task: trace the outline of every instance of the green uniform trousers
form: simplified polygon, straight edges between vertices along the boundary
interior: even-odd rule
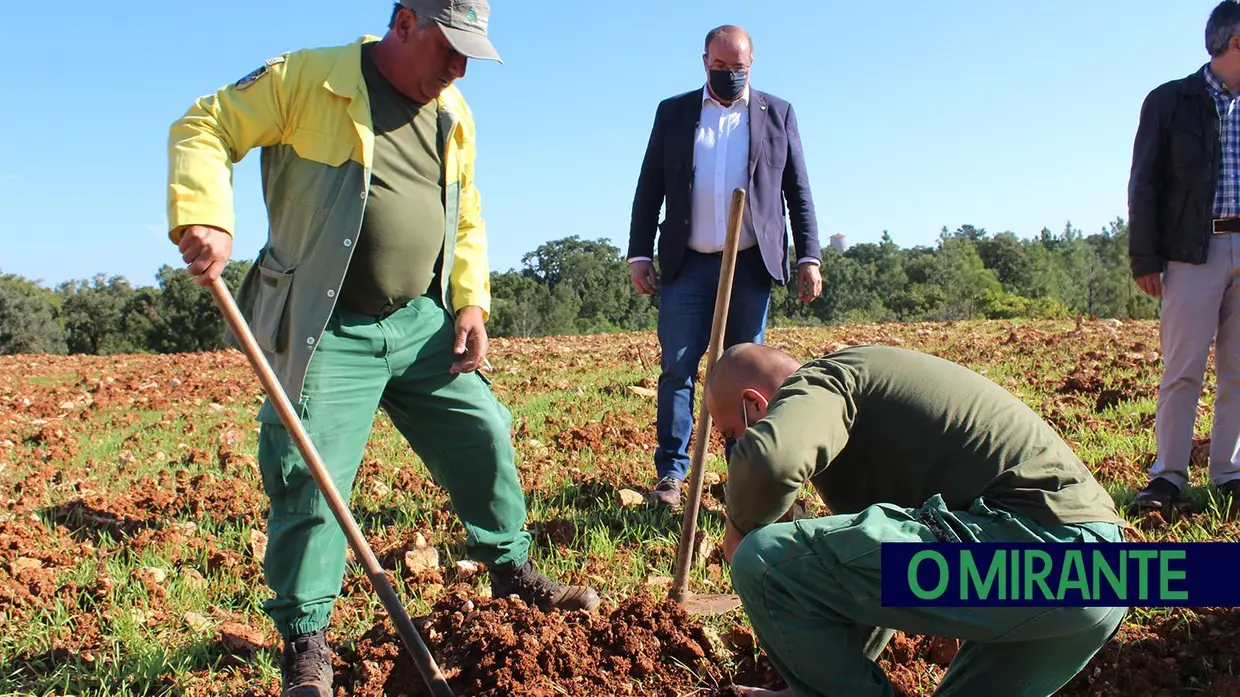
[[[342,496],[348,501],[378,409],[381,405],[438,484],[445,488],[466,532],[466,554],[494,569],[512,568],[526,561],[531,538],[524,530],[526,511],[511,440],[511,416],[479,373],[450,374],[456,332],[451,317],[435,299],[423,296],[382,319],[338,308],[331,318],[307,370],[302,422]],[[276,596],[263,606],[285,637],[327,627],[342,583],[347,541],[291,437],[275,417],[262,419],[258,454],[263,486],[271,501],[264,571],[266,581]]]
[[[878,503],[854,515],[837,515],[766,526],[747,534],[733,555],[731,578],[765,651],[797,697],[892,697],[894,690],[881,668],[864,654],[863,645],[877,626],[919,635],[962,639],[961,647],[935,694],[942,696],[1048,697],[1074,677],[1115,633],[1128,608],[1018,607],[883,607],[881,603],[880,542],[1122,542],[1120,527],[1106,523],[1048,527],[975,501],[967,511],[949,511],[937,494],[918,510]],[[924,518],[933,519],[949,539],[936,536]]]

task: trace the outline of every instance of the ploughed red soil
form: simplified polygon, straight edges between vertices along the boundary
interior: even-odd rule
[[[543,697],[603,695],[730,695],[732,683],[781,689],[785,686],[762,654],[756,664],[751,658],[756,642],[751,632],[736,625],[721,637],[671,602],[639,594],[592,615],[584,613],[543,613],[516,600],[471,598],[456,589],[440,600],[429,617],[418,619],[419,629],[456,695],[475,697]],[[1218,697],[1240,696],[1240,681],[1232,675],[1240,671],[1240,609],[1202,610],[1174,613],[1143,628],[1128,625],[1058,694],[1067,697],[1173,697],[1190,694]],[[337,695],[421,697],[430,694],[414,664],[389,623],[384,618],[351,649],[336,649]],[[957,641],[928,637],[911,637],[897,633],[879,661],[900,696],[929,695],[958,650]],[[740,660],[729,670],[725,661]]]
[[[265,503],[251,447],[243,442],[261,391],[239,354],[223,353],[191,357],[0,357],[0,619],[0,631],[33,625],[63,606],[71,616],[38,646],[0,657],[17,691],[59,670],[73,681],[61,691],[109,693],[123,688],[108,665],[117,661],[112,633],[121,621],[167,639],[171,662],[198,655],[176,674],[169,668],[127,691],[146,694],[278,696],[280,684],[270,668],[279,646],[272,625],[251,609],[215,602],[186,613],[171,585],[213,593],[215,600],[243,597],[260,585]],[[730,623],[717,635],[675,605],[645,596],[615,599],[598,614],[539,612],[520,603],[471,597],[461,587],[439,590],[437,605],[420,629],[458,696],[726,695],[731,684],[783,688],[751,632]],[[1138,425],[1122,422],[1119,406],[1154,395],[1159,365],[1155,324],[1124,324],[1122,337],[1109,324],[1091,322],[1066,331],[1015,326],[1001,335],[963,333],[944,325],[773,332],[770,343],[804,356],[858,343],[907,345],[982,367],[1005,362],[1021,367],[1002,384],[1027,389],[1031,404],[1064,432],[1150,428],[1150,414]],[[624,454],[630,468],[574,476],[575,508],[600,506],[630,482],[654,439],[645,412],[605,411],[572,375],[608,360],[646,369],[657,365],[657,344],[648,336],[492,343],[502,397],[554,390],[561,414],[536,425],[515,424],[515,439],[523,450],[522,480],[532,495],[546,496],[584,452]],[[1129,623],[1059,694],[1066,697],[1240,697],[1240,609],[1195,609]],[[338,605],[341,618],[365,617],[369,632],[329,635],[336,655],[336,697],[430,694],[388,621],[370,617],[372,592],[365,578],[353,574]],[[930,695],[958,648],[955,641],[898,634],[879,661],[901,695]],[[1102,480],[1137,485],[1145,480],[1144,453],[1119,450],[1089,464]],[[382,475],[394,490],[412,491],[428,484],[418,468],[391,469],[368,457],[359,476],[368,483]],[[569,547],[580,533],[576,519],[554,517],[530,522],[542,545]],[[382,528],[369,538],[387,568],[399,568],[408,537]],[[1174,522],[1152,513],[1138,523],[1149,539],[1177,539]],[[448,508],[424,520],[428,536],[442,535],[454,518]],[[648,396],[655,383],[605,385],[598,391]],[[448,570],[443,578],[406,579],[423,589],[456,581]],[[702,502],[709,511],[717,508],[725,490],[715,483]],[[1193,466],[1204,467],[1209,441],[1194,442]],[[108,558],[134,568],[133,574],[109,572]],[[164,568],[148,568],[140,561],[150,548]],[[1235,526],[1219,525],[1215,536],[1236,539]],[[241,535],[241,542],[219,537],[224,525]],[[608,570],[587,566],[576,580]],[[1206,513],[1177,509],[1175,520]],[[116,447],[94,447],[115,437],[123,438]],[[50,376],[43,382],[28,381],[27,374]],[[140,464],[145,477],[128,476]]]
[[[712,636],[674,603],[641,595],[595,613],[573,612],[542,612],[515,599],[471,599],[462,592],[453,592],[439,601],[430,617],[419,621],[421,633],[456,694],[474,697],[549,697],[563,695],[679,695],[705,682],[726,680],[720,661],[727,651],[721,638]],[[337,658],[337,684],[352,695],[370,696],[404,694],[412,696],[430,694],[410,657],[386,618],[363,637],[354,652],[343,652]]]

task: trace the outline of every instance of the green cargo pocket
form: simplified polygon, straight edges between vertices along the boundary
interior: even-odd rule
[[[293,271],[280,272],[268,268],[260,264],[258,268],[259,276],[259,286],[255,300],[251,330],[259,347],[265,351],[277,354],[283,352],[287,342],[285,311],[293,277]]]
[[[282,425],[263,423],[260,429],[258,456],[262,486],[270,501],[272,520],[281,521],[314,515],[321,498],[317,485],[293,438]]]

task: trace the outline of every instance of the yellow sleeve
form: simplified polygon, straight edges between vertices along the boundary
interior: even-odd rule
[[[280,143],[284,127],[290,78],[287,54],[269,60],[257,69],[236,82],[197,99],[185,114],[172,125],[169,136],[169,158],[167,204],[169,236],[174,243],[179,243],[183,228],[192,225],[209,225],[233,234],[235,227],[232,180],[234,164],[242,160],[251,149]]]
[[[477,306],[482,309],[484,320],[489,318],[491,301],[489,265],[487,255],[486,225],[481,213],[480,195],[474,181],[474,169],[476,149],[473,117],[462,99],[461,102],[464,129],[460,156],[462,160],[462,172],[459,191],[460,200],[458,229],[453,266],[450,281],[452,288],[453,308],[458,311],[467,306]]]

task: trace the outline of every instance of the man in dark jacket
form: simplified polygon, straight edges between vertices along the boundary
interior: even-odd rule
[[[1158,507],[1172,503],[1189,482],[1188,465],[1207,358],[1214,343],[1218,387],[1209,458],[1210,480],[1230,498],[1240,491],[1240,3],[1229,0],[1217,4],[1207,22],[1204,41],[1211,60],[1191,75],[1159,85],[1145,98],[1135,139],[1129,191],[1130,272],[1144,293],[1162,299],[1161,338],[1164,368],[1158,399],[1155,427],[1157,454],[1148,486],[1137,494],[1138,505]]]
[[[708,80],[704,86],[660,102],[640,171],[634,198],[628,252],[633,287],[642,294],[659,293],[658,335],[662,352],[662,373],[658,387],[657,422],[658,446],[653,458],[659,478],[651,497],[660,504],[678,508],[681,484],[689,467],[688,447],[693,425],[694,384],[701,358],[708,349],[732,192],[745,187],[747,196],[731,293],[725,345],[763,341],[772,284],[791,282],[787,209],[796,261],[796,281],[801,301],[810,302],[821,294],[820,253],[814,207],[795,113],[789,102],[749,86],[753,52],[750,36],[742,27],[722,26],[707,33],[703,61]],[[657,231],[660,278],[656,280],[653,264]],[[661,223],[658,216],[665,203],[667,212]]]

